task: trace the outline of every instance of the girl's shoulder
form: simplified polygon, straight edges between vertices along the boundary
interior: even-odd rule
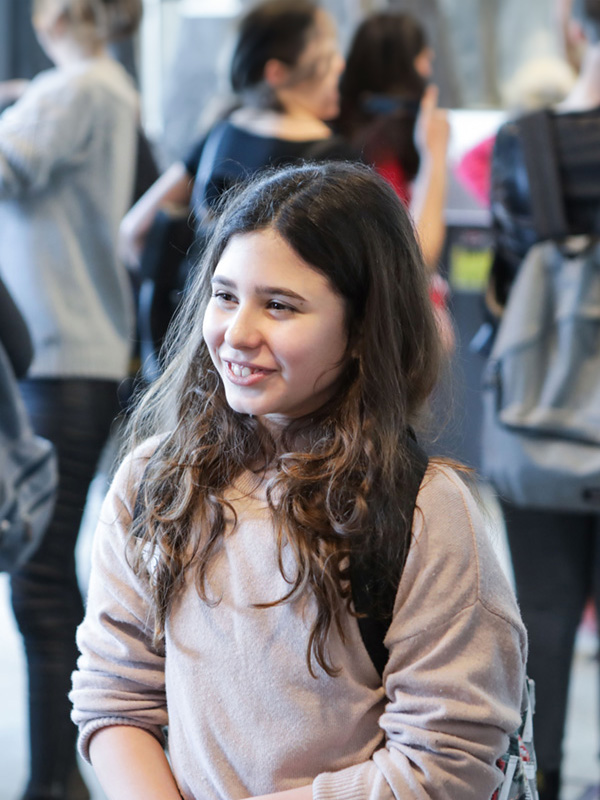
[[[164,435],[156,435],[143,441],[128,453],[124,457],[115,473],[111,487],[111,492],[115,495],[119,496],[125,501],[127,506],[132,509],[149,460],[156,451],[164,439]]]
[[[520,629],[521,622],[513,590],[508,580],[505,568],[500,561],[500,533],[493,527],[491,515],[457,471],[448,465],[434,462],[428,469],[417,498],[413,526],[413,535],[397,598],[404,613],[412,608],[417,617],[430,616],[429,625],[443,624],[451,617],[479,604],[497,617]]]

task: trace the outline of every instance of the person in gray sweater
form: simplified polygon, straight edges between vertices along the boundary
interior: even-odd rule
[[[80,727],[80,753],[92,763],[109,800],[235,800],[268,795],[273,800],[392,800],[396,798],[471,800],[489,798],[502,777],[496,762],[519,723],[527,640],[512,590],[498,564],[476,502],[455,468],[439,461],[429,464],[415,503],[405,493],[417,469],[411,430],[437,379],[441,348],[427,289],[427,276],[409,217],[393,189],[365,165],[328,162],[264,173],[228,199],[173,330],[168,366],[133,413],[128,454],[105,501],[95,539],[86,618],[78,630],[79,660],[72,687],[73,719]],[[384,582],[392,580],[393,611],[385,639],[387,662],[380,676],[361,637],[353,597],[361,578],[355,567],[370,562]]]
[[[126,71],[108,55],[107,46],[112,35],[131,33],[141,17],[141,0],[34,0],[33,21],[40,43],[57,66],[35,77],[17,102],[0,115],[0,274],[24,316],[33,340],[33,362],[20,387],[35,431],[55,444],[59,461],[60,483],[55,513],[42,544],[31,560],[11,576],[12,605],[25,645],[29,677],[30,777],[23,797],[30,800],[73,800],[87,795],[76,768],[75,737],[67,695],[76,658],[75,630],[84,613],[76,576],[74,551],[87,492],[111,423],[119,409],[116,387],[128,373],[133,327],[133,305],[129,279],[115,252],[119,222],[132,201],[138,116],[138,95]]]

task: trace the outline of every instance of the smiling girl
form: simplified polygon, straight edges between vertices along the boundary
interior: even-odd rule
[[[90,759],[110,800],[231,800],[268,795],[274,800],[489,798],[501,776],[495,763],[517,725],[524,674],[525,634],[511,590],[497,563],[476,505],[457,473],[442,463],[430,464],[413,507],[405,491],[418,469],[410,431],[436,380],[439,348],[423,264],[408,216],[391,187],[364,166],[332,164],[291,168],[262,176],[231,198],[223,211],[173,333],[168,367],[140,402],[132,421],[131,452],[116,476],[102,512],[96,536],[87,616],[77,635],[81,654],[71,693],[83,757]],[[391,580],[399,563],[402,573],[385,642],[385,666],[379,674],[352,599],[363,583]],[[371,563],[371,574],[356,572],[357,564]]]

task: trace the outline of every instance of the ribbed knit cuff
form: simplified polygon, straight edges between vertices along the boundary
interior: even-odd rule
[[[313,800],[365,800],[370,794],[369,788],[366,782],[366,774],[369,768],[373,766],[372,762],[351,767],[334,773],[323,773],[317,776],[313,783]]]

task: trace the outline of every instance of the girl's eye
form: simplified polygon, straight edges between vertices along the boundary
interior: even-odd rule
[[[281,302],[277,300],[270,300],[267,307],[274,311],[293,312],[297,310],[291,306]]]
[[[235,302],[235,297],[231,293],[221,290],[215,290],[212,295],[212,297],[217,299],[225,303],[230,303]]]

